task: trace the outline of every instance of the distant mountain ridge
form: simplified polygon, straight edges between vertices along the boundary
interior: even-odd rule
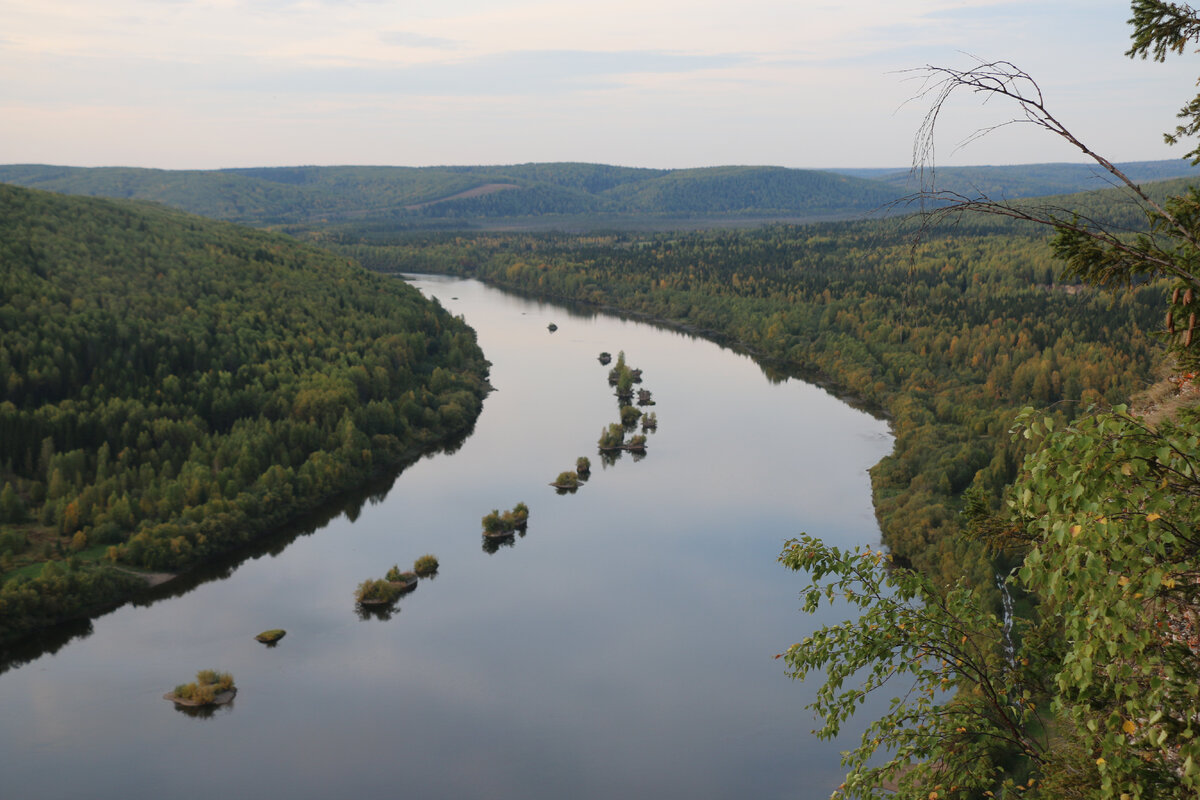
[[[267,167],[212,170],[167,170],[120,167],[87,168],[43,165],[0,165],[0,182],[62,193],[146,200],[210,217],[253,225],[308,229],[351,226],[358,230],[613,227],[666,227],[686,221],[692,226],[835,220],[898,213],[908,209],[896,201],[920,188],[910,171],[878,169],[820,171],[767,166],[730,166],[670,170],[565,162],[486,166],[397,167],[391,166]],[[936,170],[936,186],[972,196],[982,193],[994,198],[1030,197],[1106,188],[1097,168],[1075,164],[1039,164],[1008,167],[953,167]],[[1200,175],[1200,170],[1179,160],[1121,164],[1134,180],[1145,181]]]
[[[922,179],[936,189],[974,197],[982,194],[996,200],[1036,197],[1106,189],[1116,185],[1117,179],[1096,164],[1056,163],[1029,164],[1031,165],[942,167],[920,176],[910,169],[837,169],[832,172],[877,181],[887,185],[903,196],[920,190]],[[1137,183],[1150,182],[1187,177],[1200,177],[1200,168],[1182,159],[1153,161],[1123,162],[1114,165]]]
[[[866,215],[894,199],[892,189],[878,182],[826,172],[775,167],[737,166],[679,170],[631,168],[579,163],[541,163],[500,166],[414,167],[359,166],[250,168],[204,171],[179,171],[117,167],[87,168],[35,165],[0,165],[0,182],[63,193],[147,200],[215,218],[255,225],[387,224],[402,227],[476,227],[485,222],[561,216],[700,216],[796,219],[841,218]]]

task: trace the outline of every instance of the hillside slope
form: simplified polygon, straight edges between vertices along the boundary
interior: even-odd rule
[[[466,432],[480,409],[487,368],[470,328],[398,281],[370,274],[340,258],[280,236],[141,204],[57,195],[0,185],[0,443],[0,642],[63,618],[80,615],[130,593],[128,577],[103,564],[161,570],[187,569],[305,513],[376,474],[392,470],[425,447]]]

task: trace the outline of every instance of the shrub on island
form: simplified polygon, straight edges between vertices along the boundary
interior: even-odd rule
[[[414,588],[418,580],[417,573],[410,571],[401,571],[397,565],[393,565],[385,575],[386,580],[394,586],[401,592],[405,592]]]
[[[623,426],[619,423],[612,423],[603,431],[598,441],[598,446],[601,451],[619,449],[623,446],[625,432]]]
[[[421,576],[431,575],[437,571],[439,567],[439,562],[435,555],[427,554],[415,559],[413,567],[413,571],[416,575]]]
[[[565,471],[560,473],[551,485],[558,489],[566,489],[570,490],[577,489],[579,485],[579,477],[576,472]]]
[[[209,669],[198,671],[195,682],[178,685],[170,692],[163,697],[182,706],[199,706],[218,705],[230,702],[237,691],[231,674]]]
[[[359,584],[355,593],[356,601],[363,605],[383,605],[393,602],[402,592],[401,587],[387,579],[368,579]]]
[[[483,532],[485,536],[496,538],[510,536],[517,530],[525,531],[529,514],[528,506],[523,502],[519,502],[513,509],[507,510],[502,513],[495,509],[487,515],[482,518]]]

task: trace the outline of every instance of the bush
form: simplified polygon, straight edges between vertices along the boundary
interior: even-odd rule
[[[400,571],[397,565],[394,565],[387,573],[385,577],[387,582],[394,584],[408,584],[416,580],[417,576],[416,573],[409,571]]]
[[[578,475],[574,472],[561,472],[554,481],[554,485],[560,488],[576,488],[578,485]]]
[[[232,674],[209,669],[197,672],[195,683],[177,685],[172,692],[175,699],[187,700],[194,703],[205,705],[214,703],[217,695],[235,689]]]
[[[413,571],[420,576],[430,575],[437,571],[439,567],[438,559],[433,554],[427,554],[415,559],[413,566]]]
[[[612,423],[602,433],[598,441],[598,446],[603,449],[610,449],[619,447],[623,445],[625,432],[623,426],[619,423]]]
[[[89,542],[96,545],[115,545],[123,543],[126,538],[126,532],[121,526],[114,522],[110,521],[106,521],[94,527],[88,535]]]
[[[482,518],[482,525],[485,532],[492,533],[497,533],[505,530],[504,521],[498,509],[494,509]]]
[[[519,502],[513,509],[504,511],[502,515],[498,510],[494,510],[483,518],[482,522],[485,533],[493,533],[493,534],[510,532],[519,528],[524,528],[529,512],[528,508],[525,503]]]
[[[25,551],[28,546],[28,540],[25,533],[19,531],[11,530],[9,531],[0,532],[0,554],[7,553],[14,555],[18,555]]]
[[[362,582],[357,588],[355,596],[357,601],[361,603],[387,603],[396,599],[400,593],[400,589],[388,580],[378,579],[369,579]]]

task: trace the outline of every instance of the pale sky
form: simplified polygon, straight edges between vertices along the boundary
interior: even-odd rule
[[[314,164],[429,165],[577,161],[664,168],[756,163],[809,168],[910,166],[914,135],[928,104],[910,100],[919,87],[909,70],[929,64],[966,68],[977,58],[1011,60],[1038,80],[1055,114],[1097,152],[1121,161],[1179,157],[1184,149],[1164,146],[1161,133],[1174,127],[1176,110],[1194,95],[1200,66],[1190,52],[1165,64],[1128,59],[1128,0],[600,0],[73,0],[0,0],[0,162],[193,168]],[[939,165],[1081,161],[1082,157],[1051,137],[1022,126],[1005,128],[961,150],[955,146],[973,130],[1009,118],[1013,110],[965,97],[948,111],[936,151]]]

